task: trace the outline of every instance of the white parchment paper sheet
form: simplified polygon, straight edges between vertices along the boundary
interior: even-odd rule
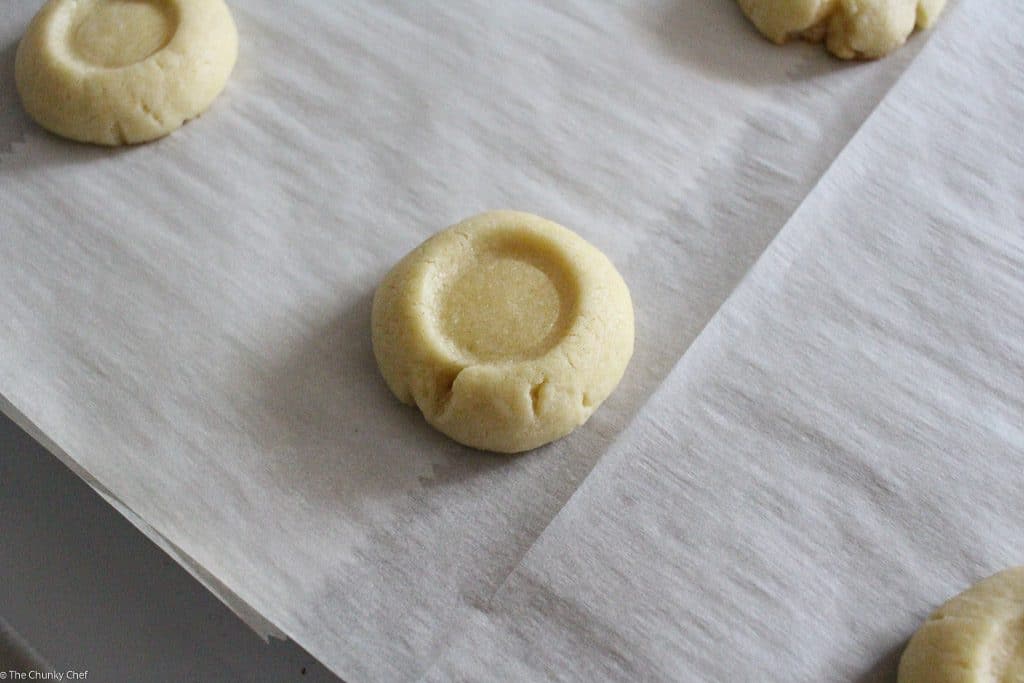
[[[37,4],[21,0],[0,7],[0,153],[0,391],[10,412],[143,529],[259,628],[275,625],[350,681],[412,679],[443,654],[475,607],[486,604],[538,535],[642,405],[923,43],[923,35],[893,58],[866,65],[843,65],[810,46],[773,47],[758,37],[731,2],[420,2],[339,3],[255,1],[232,3],[242,40],[238,67],[225,93],[207,114],[159,143],[111,152],[57,140],[32,126],[17,109],[11,70],[15,45]],[[575,229],[611,256],[632,288],[637,314],[637,351],[622,386],[585,427],[567,439],[516,459],[469,452],[437,434],[387,393],[370,354],[368,319],[372,289],[393,262],[431,233],[478,211],[501,206],[537,212]]]
[[[977,580],[1024,561],[1024,154],[1023,9],[1011,0],[962,3],[824,177],[736,293],[718,313],[636,420],[609,451],[487,607],[466,626],[464,640],[437,663],[428,680],[894,681],[898,657],[907,638],[933,608]]]

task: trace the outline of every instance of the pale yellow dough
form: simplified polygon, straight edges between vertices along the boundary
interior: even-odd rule
[[[17,50],[15,72],[17,87],[26,110],[44,129],[77,141],[111,145],[145,142],[166,135],[206,110],[224,87],[234,65],[238,49],[237,30],[228,9],[222,0],[50,0],[32,20]]]
[[[933,24],[944,7],[946,0],[739,0],[740,7],[760,31],[772,41],[781,44],[792,38],[802,38],[816,42],[824,40],[828,49],[837,56],[847,59],[868,59],[882,57],[901,46],[915,27],[925,29]]]
[[[634,334],[633,310],[629,290],[614,266],[602,253],[570,230],[537,216],[513,211],[496,211],[472,217],[433,236],[401,260],[382,281],[374,297],[371,326],[375,356],[387,385],[401,401],[417,406],[431,425],[460,443],[480,449],[510,453],[532,449],[562,437],[586,421],[618,384],[632,355]]]
[[[1024,683],[1024,566],[1006,570],[980,582],[947,602],[931,615],[911,639],[901,658],[897,683]]]

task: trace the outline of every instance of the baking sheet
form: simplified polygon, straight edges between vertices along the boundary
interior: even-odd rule
[[[263,633],[279,628],[349,681],[413,679],[447,651],[479,606],[487,604],[539,534],[642,406],[923,43],[922,35],[891,59],[864,65],[842,65],[812,46],[774,47],[759,39],[731,2],[397,2],[356,5],[254,1],[231,4],[242,36],[239,63],[226,91],[209,113],[161,142],[117,151],[63,142],[36,129],[18,110],[12,84],[13,49],[36,3],[5,3],[0,28],[0,230],[0,391],[7,411]],[[394,262],[429,234],[475,212],[499,206],[533,211],[573,228],[612,257],[631,287],[637,314],[637,350],[621,387],[581,431],[549,447],[513,459],[474,453],[438,435],[388,394],[371,358],[368,324],[371,290]]]
[[[467,622],[463,640],[437,662],[425,681],[473,680],[895,681],[898,658],[907,639],[934,607],[984,577],[1024,561],[1024,138],[1018,124],[1024,116],[1022,6],[1001,2],[962,2],[800,208],[738,290],[709,324],[634,423],[626,430],[489,603]]]

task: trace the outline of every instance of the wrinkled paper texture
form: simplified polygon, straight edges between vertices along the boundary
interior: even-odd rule
[[[937,605],[984,577],[1024,562],[1024,157],[1023,41],[1006,26],[1024,26],[1024,9],[1011,1],[961,3],[781,232],[764,256],[488,604],[466,624],[462,641],[438,661],[424,680],[598,680],[894,682],[900,653],[911,634]]]
[[[522,557],[609,448],[641,450],[684,425],[645,418],[645,404],[928,38],[922,34],[892,58],[869,64],[841,64],[813,46],[776,47],[759,38],[731,2],[402,2],[349,5],[261,0],[231,3],[241,37],[240,59],[228,87],[209,112],[160,142],[113,151],[66,142],[38,130],[19,109],[13,85],[13,50],[37,3],[18,0],[0,10],[0,405],[261,632],[284,632],[349,681],[414,679],[461,650],[465,628],[508,591]],[[370,350],[369,311],[373,288],[390,266],[430,234],[467,216],[493,207],[532,211],[571,227],[608,254],[631,287],[637,319],[637,350],[621,386],[585,426],[564,440],[517,458],[472,452],[442,437],[388,394]],[[566,556],[586,551],[582,538],[557,541]]]

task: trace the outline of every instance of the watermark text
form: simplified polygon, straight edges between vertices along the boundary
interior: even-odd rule
[[[89,671],[84,671],[69,670],[63,671],[45,671],[31,670],[25,671],[8,670],[4,671],[0,671],[0,681],[84,681],[88,680]]]

